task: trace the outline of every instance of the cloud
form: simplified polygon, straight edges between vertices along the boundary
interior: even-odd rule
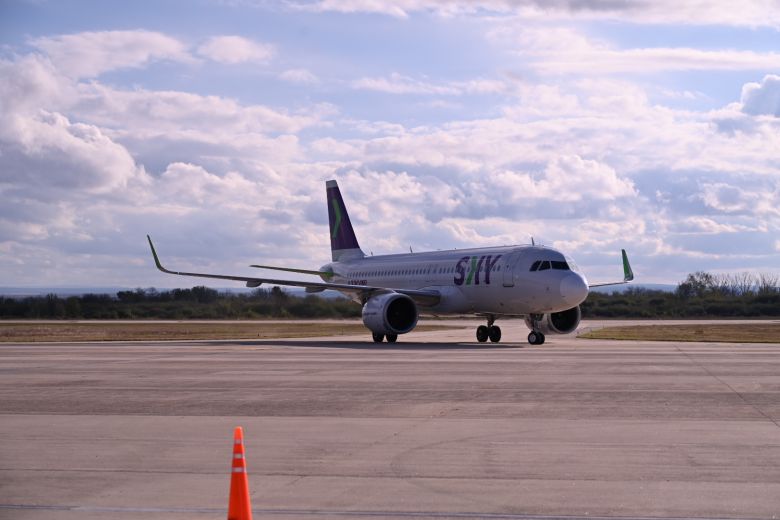
[[[361,78],[352,82],[352,88],[363,90],[369,90],[386,93],[395,94],[426,94],[449,95],[456,95],[460,93],[459,89],[452,86],[434,84],[417,80],[397,73],[393,73],[388,77]]]
[[[758,216],[780,218],[780,181],[773,186],[764,186],[758,187],[746,185],[719,183],[702,183],[700,197],[707,206],[724,214],[752,214]]]
[[[694,216],[683,218],[675,223],[674,233],[688,235],[720,235],[726,233],[733,233],[753,231],[756,230],[748,226],[728,223],[722,223],[713,218],[701,216]]]
[[[319,79],[311,72],[305,69],[291,69],[283,71],[280,75],[280,78],[285,81],[298,84],[315,84],[319,83]]]
[[[47,58],[35,55],[27,55],[14,62],[10,61],[0,60],[0,113],[6,119],[14,115],[36,113],[44,104],[48,106],[66,104],[75,96],[75,84],[68,78],[60,73]]]
[[[456,96],[467,94],[497,94],[506,92],[508,87],[504,81],[479,78],[466,81],[450,81],[437,84],[432,82],[419,80],[397,73],[393,73],[388,77],[365,77],[351,82],[352,89],[367,90],[391,94],[439,95]]]
[[[504,45],[527,61],[529,67],[540,72],[550,74],[572,74],[601,75],[627,72],[645,74],[667,71],[714,71],[763,70],[780,68],[780,53],[731,50],[707,50],[680,47],[618,48],[606,41],[594,40],[575,30],[567,27],[550,27],[526,26],[518,21],[504,24],[489,31],[488,38],[494,42]]]
[[[243,63],[267,63],[273,56],[275,52],[273,46],[266,44],[256,42],[249,39],[238,36],[219,36],[210,38],[197,48],[197,53],[202,56],[214,61],[231,65]]]
[[[760,83],[748,83],[743,86],[741,95],[742,111],[748,114],[755,115],[771,115],[776,117],[780,117],[780,76],[774,75],[766,75]]]
[[[156,183],[160,191],[159,195],[165,200],[174,200],[179,204],[195,208],[216,200],[231,200],[234,206],[247,201],[247,197],[252,197],[257,189],[257,185],[236,172],[230,172],[222,177],[211,173],[199,165],[178,162],[169,164]]]
[[[71,123],[66,117],[56,113],[43,112],[36,117],[27,119],[16,118],[14,123],[3,128],[2,135],[7,136],[17,135],[17,139],[4,138],[0,164],[3,171],[3,181],[33,187],[43,187],[47,189],[80,190],[95,193],[101,193],[127,185],[130,179],[141,174],[128,150],[109,139],[98,127],[77,123]]]
[[[154,61],[165,60],[184,62],[194,61],[183,43],[169,36],[156,32],[141,30],[133,31],[110,31],[88,32],[50,37],[42,37],[33,39],[30,44],[46,54],[60,73],[75,78],[96,77],[103,73],[117,69],[142,67]]]
[[[121,90],[94,83],[80,86],[78,106],[84,117],[97,123],[114,127],[122,126],[145,135],[156,135],[173,132],[200,133],[217,136],[223,131],[232,135],[256,133],[269,134],[297,132],[303,128],[317,124],[331,110],[325,105],[309,108],[305,113],[291,114],[262,105],[244,105],[234,99],[214,95],[208,96],[179,91],[157,91],[141,89]]]
[[[328,239],[322,181],[338,177],[363,246],[377,253],[483,245],[522,243],[540,235],[575,256],[592,278],[613,279],[621,246],[629,249],[647,280],[681,279],[694,260],[705,268],[731,266],[741,269],[775,260],[754,247],[744,254],[721,245],[744,233],[772,248],[780,232],[780,172],[774,151],[780,149],[780,118],[773,116],[765,96],[775,88],[772,78],[746,87],[742,100],[709,112],[670,108],[656,102],[658,87],[610,77],[566,74],[530,75],[464,78],[430,77],[420,73],[379,75],[337,84],[340,107],[313,102],[273,106],[217,95],[204,95],[197,76],[207,67],[192,67],[193,89],[173,90],[135,87],[62,73],[67,61],[38,52],[0,63],[0,247],[37,269],[25,271],[0,258],[0,271],[25,283],[58,283],[57,263],[89,283],[101,275],[113,283],[175,285],[187,280],[154,276],[142,236],[152,229],[162,254],[177,268],[207,268],[239,272],[258,260],[304,266],[328,261]],[[349,101],[349,88],[373,89],[379,101],[392,106],[392,95],[428,96],[409,105],[416,109],[439,98],[462,104],[464,116],[415,114],[411,124],[393,110],[372,119]],[[620,49],[573,31],[553,33],[551,40],[507,40],[536,66],[548,52],[555,62],[565,52],[554,45],[556,36],[599,66]],[[279,74],[284,81],[311,80],[305,69],[292,69]],[[496,96],[474,110],[470,96]],[[153,53],[136,67],[167,59]],[[320,88],[305,91],[315,99]],[[729,117],[734,130],[723,131]]]
[[[48,59],[37,56],[26,56],[15,62],[0,62],[0,106],[2,113],[0,120],[0,180],[16,190],[23,189],[51,196],[52,192],[76,190],[86,193],[103,193],[126,185],[133,179],[143,178],[144,172],[136,164],[130,153],[97,126],[73,121],[55,109],[59,107],[71,107],[78,92],[77,86],[68,78],[62,75]]]
[[[320,0],[311,3],[298,1],[289,4],[298,9],[322,12],[327,11],[346,13],[372,13],[405,18],[417,12],[428,12],[447,17],[459,16],[472,17],[516,16],[526,21],[585,20],[613,20],[643,24],[668,24],[758,27],[780,27],[780,15],[774,2],[762,0],[744,0],[737,9],[727,2],[677,2],[673,0],[636,1],[628,0],[603,1],[591,0],[474,0],[467,2],[452,0]]]
[[[345,13],[360,13],[360,12],[381,14],[401,18],[407,18],[410,11],[421,9],[420,2],[404,0],[395,2],[380,0],[320,0],[310,4],[298,3],[291,3],[291,5],[299,9],[321,12],[331,11]]]

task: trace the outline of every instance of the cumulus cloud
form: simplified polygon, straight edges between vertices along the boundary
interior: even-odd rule
[[[75,95],[75,84],[68,78],[60,73],[47,58],[34,55],[27,55],[16,61],[10,61],[0,60],[0,112],[5,118],[24,113],[36,113],[44,103],[49,106],[67,104]]]
[[[4,140],[0,161],[3,181],[11,183],[67,190],[85,190],[96,193],[108,191],[126,185],[131,178],[141,174],[133,159],[126,149],[114,142],[94,126],[71,122],[61,114],[43,112],[36,117],[27,119],[16,119],[12,126],[3,129]],[[13,141],[11,135],[17,135]]]
[[[72,121],[61,113],[44,107],[71,106],[77,91],[76,85],[60,73],[49,60],[36,56],[27,56],[15,62],[0,62],[0,106],[2,113],[0,120],[0,179],[11,186],[49,193],[53,190],[80,190],[93,193],[105,192],[126,185],[131,179],[144,176],[127,149],[114,141],[98,126]]]
[[[760,83],[748,83],[743,86],[741,95],[742,111],[748,114],[755,115],[769,115],[780,117],[780,76],[774,75],[766,75]]]
[[[222,177],[209,172],[201,166],[196,164],[175,162],[170,164],[157,181],[163,199],[175,200],[180,204],[195,207],[206,204],[211,200],[221,200],[230,199],[233,204],[239,204],[256,195],[257,185],[236,172],[229,172]]]
[[[242,63],[266,63],[274,56],[274,49],[271,45],[257,42],[240,36],[218,36],[210,38],[196,49],[198,54],[211,60],[232,65]]]
[[[48,56],[60,73],[77,78],[98,76],[104,72],[123,68],[142,67],[153,61],[164,60],[191,62],[192,58],[184,44],[176,39],[161,33],[143,30],[132,31],[108,31],[88,32],[50,37],[35,38],[30,43]]]

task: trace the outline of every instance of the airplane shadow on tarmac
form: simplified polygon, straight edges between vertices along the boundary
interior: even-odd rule
[[[270,346],[293,347],[326,348],[342,348],[362,350],[403,351],[426,350],[457,350],[462,351],[496,349],[513,349],[524,348],[525,344],[486,344],[464,343],[425,343],[417,342],[377,343],[370,341],[307,340],[267,339],[269,340],[241,340],[231,341],[232,345],[251,346],[261,346],[266,345]],[[222,342],[209,343],[215,346],[222,344]]]

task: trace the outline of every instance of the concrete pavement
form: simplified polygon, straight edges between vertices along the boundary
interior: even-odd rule
[[[550,336],[543,346],[527,346],[522,323],[503,322],[504,341],[517,338],[519,343],[476,344],[471,330],[411,333],[394,345],[369,343],[365,337],[312,340],[0,345],[0,518],[225,518],[233,426],[244,426],[253,505],[258,517],[311,518],[516,518],[560,517],[777,518],[780,512],[780,344],[766,345],[609,342]]]

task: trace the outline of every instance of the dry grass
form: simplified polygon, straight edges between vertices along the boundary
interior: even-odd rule
[[[58,322],[0,323],[0,343],[17,342],[71,341],[76,342],[91,341],[182,340],[265,339],[359,335],[369,336],[369,332],[361,322],[298,322],[294,321],[252,322],[182,322]],[[421,325],[414,330],[438,330],[455,328],[451,326]]]
[[[690,324],[619,326],[594,330],[583,334],[578,337],[590,339],[657,341],[708,342],[759,343],[780,343],[780,323],[774,322],[765,323],[735,324]]]

